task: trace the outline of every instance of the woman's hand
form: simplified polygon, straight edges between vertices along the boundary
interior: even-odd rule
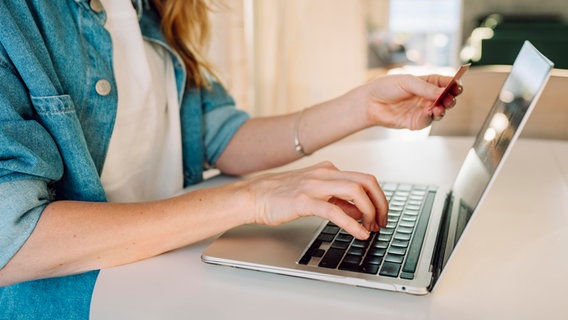
[[[445,114],[446,110],[453,107],[456,102],[455,97],[462,93],[463,89],[461,85],[455,86],[448,96],[442,101],[442,105],[431,106],[443,91],[446,85],[451,81],[452,77],[437,75],[432,75],[417,77],[410,75],[389,75],[377,79],[359,88],[367,98],[366,111],[370,125],[379,125],[392,128],[405,128],[413,130],[421,129],[431,124],[432,120],[440,120]]]
[[[324,162],[304,169],[288,172],[262,175],[243,182],[245,188],[252,196],[255,223],[269,225],[278,225],[305,216],[319,216],[335,223],[359,239],[367,239],[370,231],[378,231],[379,227],[385,226],[387,222],[388,203],[376,179],[372,175],[354,172],[340,171],[328,162]]]

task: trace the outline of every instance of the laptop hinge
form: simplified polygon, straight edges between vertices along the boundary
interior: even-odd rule
[[[443,268],[444,261],[444,253],[446,249],[446,245],[449,231],[450,223],[450,218],[451,209],[453,205],[454,199],[452,192],[449,192],[446,197],[439,227],[434,248],[434,252],[432,258],[430,266],[432,273],[432,281],[428,289],[431,290],[437,281],[440,274]]]

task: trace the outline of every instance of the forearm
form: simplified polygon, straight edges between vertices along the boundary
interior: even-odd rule
[[[251,119],[241,127],[215,165],[225,173],[239,175],[283,165],[303,156],[295,150],[294,137],[297,128],[299,140],[306,153],[311,153],[321,148],[369,126],[367,118],[365,103],[363,99],[358,99],[357,93],[352,92],[306,109],[300,116],[300,112],[287,115]]]
[[[251,222],[255,219],[247,215],[246,198],[246,190],[241,190],[238,183],[215,188],[199,190],[182,196],[161,201],[135,204],[95,203],[64,201],[51,203],[44,211],[33,233],[20,250],[0,272],[0,286],[27,280],[72,274],[125,264],[160,254],[209,237],[241,224]]]

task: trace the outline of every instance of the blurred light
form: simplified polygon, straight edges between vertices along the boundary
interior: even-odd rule
[[[440,33],[438,33],[433,36],[433,42],[434,46],[441,48],[442,48],[446,47],[449,43],[449,38],[446,34]]]
[[[465,61],[479,61],[481,58],[481,46],[482,40],[487,39],[491,39],[494,35],[494,31],[492,28],[482,27],[478,27],[473,30],[468,40],[468,45],[464,47],[460,53],[461,58]]]
[[[419,50],[414,49],[410,49],[406,51],[406,55],[408,59],[409,60],[416,63],[420,61],[422,57],[422,55]]]
[[[488,141],[492,141],[496,136],[497,135],[495,129],[491,128],[488,128],[485,132],[484,136],[484,140],[490,142]]]
[[[509,125],[509,121],[506,115],[502,113],[496,113],[493,117],[491,121],[490,126],[498,133],[502,133]]]
[[[471,36],[472,41],[476,41],[474,42],[479,43],[484,39],[489,39],[493,38],[494,34],[494,30],[492,28],[482,27],[478,27],[473,30]]]
[[[502,90],[500,93],[499,98],[502,102],[506,103],[510,103],[513,102],[514,98],[514,94],[510,91],[506,90]]]

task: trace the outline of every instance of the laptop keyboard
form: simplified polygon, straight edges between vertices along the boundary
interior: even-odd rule
[[[300,260],[300,264],[371,274],[404,279],[413,279],[424,239],[436,191],[436,187],[421,186],[404,184],[384,183],[382,188],[389,202],[388,225],[377,232],[373,232],[367,240],[363,241],[356,239],[333,223],[328,222]]]

